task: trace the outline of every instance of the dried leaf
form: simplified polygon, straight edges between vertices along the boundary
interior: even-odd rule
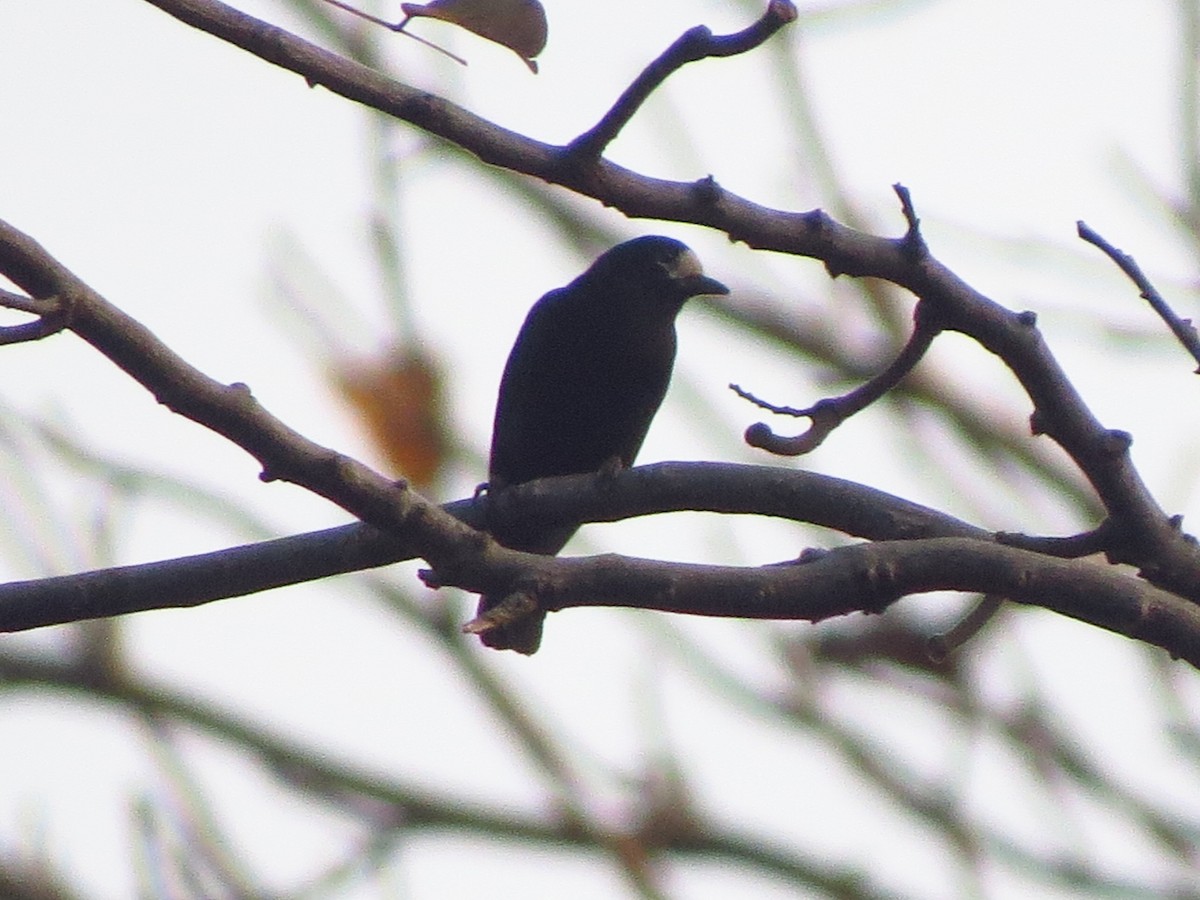
[[[442,394],[443,373],[436,363],[418,351],[397,350],[381,358],[340,364],[334,374],[337,387],[347,400],[394,471],[405,477],[419,490],[428,488],[438,475],[449,453],[449,440],[444,427],[445,412]]]
[[[403,3],[401,7],[408,18],[429,17],[449,22],[511,49],[523,59],[533,72],[539,71],[534,59],[544,48],[547,41],[547,23],[544,9],[539,0],[432,0],[428,3]]]

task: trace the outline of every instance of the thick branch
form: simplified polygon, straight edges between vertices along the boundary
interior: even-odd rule
[[[615,606],[708,616],[817,621],[854,612],[880,612],[905,595],[943,590],[994,593],[1018,602],[1038,606],[1166,649],[1169,653],[1200,668],[1200,606],[1105,565],[1060,559],[971,538],[949,537],[861,544],[808,554],[796,563],[753,568],[669,563],[611,555],[575,558],[534,558],[524,579],[542,607],[553,610],[579,606]]]
[[[0,272],[36,298],[53,297],[67,308],[67,326],[146,388],[166,407],[220,434],[258,458],[263,468],[263,480],[289,480],[333,501],[357,517],[384,530],[405,535],[430,563],[460,565],[481,557],[480,550],[489,544],[502,553],[488,538],[447,515],[402,484],[393,483],[361,463],[313,443],[274,418],[256,402],[245,384],[222,385],[188,364],[138,322],[108,303],[46,252],[38,243],[0,220]]]
[[[806,554],[798,563],[748,568],[678,564],[609,556],[554,559],[510,552],[511,565],[494,570],[515,585],[528,585],[547,609],[607,605],[730,617],[816,620],[857,611],[878,612],[905,594],[939,590],[990,592],[1044,608],[1150,643],[1200,666],[1200,607],[1113,568],[993,544],[989,534],[948,516],[855,483],[807,472],[713,463],[664,463],[604,476],[572,476],[532,482],[497,495],[513,514],[555,521],[603,521],[683,509],[767,515],[815,523],[878,542]],[[0,586],[0,619],[6,631],[155,608],[181,607],[354,570],[384,565],[414,556],[412,547],[367,525],[358,524],[182,559]],[[440,571],[444,580],[476,591],[489,587],[469,569]],[[482,520],[481,506],[466,499],[446,506],[446,511],[474,524]]]
[[[568,187],[634,217],[690,222],[713,227],[753,247],[822,259],[831,275],[876,276],[906,288],[935,308],[945,328],[967,334],[1005,361],[1034,403],[1033,430],[1050,436],[1071,455],[1093,486],[1110,516],[1122,523],[1123,547],[1109,547],[1113,560],[1134,563],[1155,583],[1200,600],[1200,554],[1153,498],[1129,458],[1127,435],[1104,428],[1092,415],[1042,340],[1032,314],[1010,312],[976,291],[933,258],[916,252],[909,236],[894,240],[863,234],[833,221],[822,211],[800,213],[766,208],[724,190],[710,177],[691,184],[644,177],[603,159],[586,168],[570,164],[570,153],[494,125],[441,98],[390,79],[214,0],[147,0],[168,13],[346,97],[386,113],[454,143],[488,163]]]
[[[987,533],[955,518],[856,483],[814,473],[777,468],[711,463],[662,463],[599,476],[585,475],[547,479],[515,487],[492,497],[505,506],[504,516],[543,520],[548,524],[567,522],[609,522],[631,517],[684,510],[760,515],[812,523],[869,540],[900,540],[933,536],[972,536],[986,539]],[[408,560],[418,555],[412,544],[365,524],[355,524],[176,559],[0,585],[0,631],[13,631],[155,609],[181,608]],[[467,499],[444,505],[443,510],[475,528],[483,525],[483,506]]]

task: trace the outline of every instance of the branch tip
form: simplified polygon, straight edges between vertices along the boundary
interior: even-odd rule
[[[928,249],[920,230],[920,220],[916,213],[909,188],[898,182],[893,185],[893,189],[900,200],[902,213],[907,224],[907,230],[901,241],[901,249],[905,257],[913,262],[918,261],[928,255]]]
[[[463,66],[469,65],[465,59],[426,39],[405,30],[407,24],[412,17],[406,14],[398,23],[392,23],[358,9],[338,0],[323,0],[325,2],[362,19],[385,28],[394,33],[401,34],[422,44],[442,54]],[[536,72],[536,65],[530,60],[524,60]],[[314,83],[310,81],[308,86],[313,87]]]
[[[887,368],[855,389],[839,397],[825,398],[806,408],[800,409],[772,405],[731,383],[730,388],[741,397],[772,413],[810,418],[811,427],[801,434],[790,438],[776,435],[763,423],[752,426],[744,433],[748,445],[780,455],[793,456],[803,455],[817,448],[842,423],[881,398],[907,376],[924,356],[943,327],[940,318],[918,304],[913,331],[902,350]]]
[[[596,125],[573,140],[566,146],[566,154],[576,160],[597,160],[637,112],[648,97],[672,74],[687,64],[704,59],[740,55],[758,47],[782,27],[795,19],[798,14],[792,2],[770,2],[762,17],[742,32],[716,37],[706,25],[695,26],[682,34],[658,57],[649,63]]]
[[[1080,219],[1077,223],[1077,231],[1080,238],[1098,248],[1115,263],[1139,290],[1139,296],[1146,301],[1170,329],[1178,341],[1196,361],[1200,363],[1200,336],[1190,319],[1180,317],[1165,300],[1150,281],[1133,257],[1117,248]]]

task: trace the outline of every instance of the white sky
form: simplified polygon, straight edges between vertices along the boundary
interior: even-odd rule
[[[1073,236],[1080,217],[1137,258],[1188,315],[1195,262],[1144,198],[1133,171],[1176,193],[1176,22],[1168,2],[1039,2],[942,0],[781,36],[799,56],[840,174],[884,233],[903,231],[890,184],[910,186],[933,252],[979,289],[1011,307],[1036,309],[1049,341],[1105,424],[1134,432],[1136,461],[1169,510],[1198,518],[1189,456],[1198,438],[1188,360],[1164,342],[1153,355],[1128,350],[1081,317],[1094,312],[1144,332],[1156,328],[1131,286]],[[334,402],[267,297],[272,243],[290,234],[333,276],[362,318],[346,339],[369,352],[389,326],[364,250],[371,199],[361,163],[367,133],[359,109],[133,0],[0,0],[0,122],[0,217],[31,234],[80,276],[211,376],[249,383],[269,409],[313,439],[370,459],[363,436]],[[139,668],[292,731],[362,764],[528,807],[537,783],[462,686],[418,684],[439,661],[340,581],[185,612],[144,615],[127,623],[129,645]],[[728,742],[695,757],[706,805],[744,813],[753,826],[797,841],[826,842],[835,858],[871,857],[902,891],[953,898],[954,882],[884,827],[862,831],[835,766],[816,778],[779,781],[777,773],[821,765],[812,749],[770,740],[770,729],[742,727],[727,707],[714,708],[664,662],[657,630],[636,637],[630,613],[578,611],[552,617],[546,647],[535,659],[489,658],[599,759],[627,765],[643,751],[645,705],[659,703],[677,741],[728,733]],[[452,416],[483,447],[502,359],[529,302],[579,271],[517,203],[488,195],[453,162],[407,156],[416,143],[400,128],[394,139],[405,181],[409,284],[421,333],[453,361]],[[438,92],[460,87],[470,110],[542,140],[563,142],[593,123],[634,73],[692,23],[731,32],[751,19],[739,4],[682,0],[547,0],[551,32],[536,78],[509,53],[430,22],[423,28],[472,60],[462,71],[402,37],[391,48],[414,82]],[[64,719],[60,705],[37,702],[5,710],[4,761],[29,779],[0,787],[0,848],[36,841],[101,898],[130,896],[124,818],[130,792],[147,789],[138,747],[98,716]],[[247,456],[163,410],[98,355],[71,337],[0,350],[2,402],[67,423],[82,442],[243,496],[283,533],[345,521],[345,515],[293,488],[261,485]],[[674,77],[612,148],[613,159],[652,175],[690,180],[711,173],[726,187],[768,205],[804,210],[827,202],[809,176],[811,164],[788,153],[785,99],[754,56],[695,65]],[[1013,642],[994,649],[993,671],[1002,682],[1031,660],[1074,725],[1103,740],[1113,713],[1087,702],[1102,691],[1120,694],[1127,741],[1108,746],[1115,767],[1162,753],[1141,702],[1148,683],[1125,642],[1029,612]],[[790,366],[727,341],[701,313],[681,321],[681,372],[726,418],[730,430],[698,444],[683,426],[694,413],[674,395],[642,458],[757,457],[731,447],[755,413],[723,394],[730,380],[784,403],[806,404],[813,386]],[[237,839],[287,885],[329,849],[326,825],[264,800],[261,779],[211,747],[199,757],[220,808],[250,808]],[[398,882],[410,897],[478,897],[478,871],[556,893],[567,871],[575,898],[618,896],[612,871],[591,862],[539,868],[520,854],[464,841],[474,866],[447,866],[447,855],[413,849]],[[818,263],[755,256],[695,227],[626,222],[612,212],[608,224],[635,233],[660,230],[692,242],[711,273],[740,291],[767,289],[816,303],[829,289]],[[814,464],[931,503],[950,495],[850,428]],[[206,520],[142,510],[120,561],[138,561],[218,548],[234,538]],[[768,683],[782,676],[758,660],[758,637],[730,637],[726,623],[682,623],[700,641],[724,640],[733,664]],[[727,897],[729,874],[695,868],[672,884],[685,897]],[[105,495],[64,492],[59,515],[82,533]],[[1007,816],[1021,833],[1064,839],[1017,795]],[[605,545],[644,553],[668,528],[637,522]],[[663,553],[695,558],[729,536],[708,525]],[[238,0],[237,8],[280,24],[297,25],[274,1]],[[750,540],[766,560],[792,551],[791,531]],[[982,354],[960,342],[941,351],[971,379]],[[911,747],[912,765],[932,765],[954,751],[931,740]],[[1153,791],[1182,776],[1163,758]],[[80,744],[96,759],[85,773],[72,766]],[[57,564],[67,570],[90,564],[62,549]],[[1120,839],[1101,833],[1087,838],[1122,852]],[[895,713],[863,707],[875,727]],[[1066,527],[1046,510],[1036,528]],[[458,494],[483,475],[462,472]],[[1001,776],[976,772],[981,791]],[[1040,242],[1062,253],[1047,266]],[[681,124],[695,146],[678,146]]]

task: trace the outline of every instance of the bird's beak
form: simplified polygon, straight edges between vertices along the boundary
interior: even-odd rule
[[[692,277],[686,280],[689,296],[708,295],[726,295],[730,293],[729,288],[715,279],[701,274]]]
[[[730,293],[729,289],[722,283],[705,275],[698,258],[692,251],[688,250],[680,254],[673,267],[669,270],[670,274],[685,291],[685,296],[689,297],[701,295],[726,295]]]

